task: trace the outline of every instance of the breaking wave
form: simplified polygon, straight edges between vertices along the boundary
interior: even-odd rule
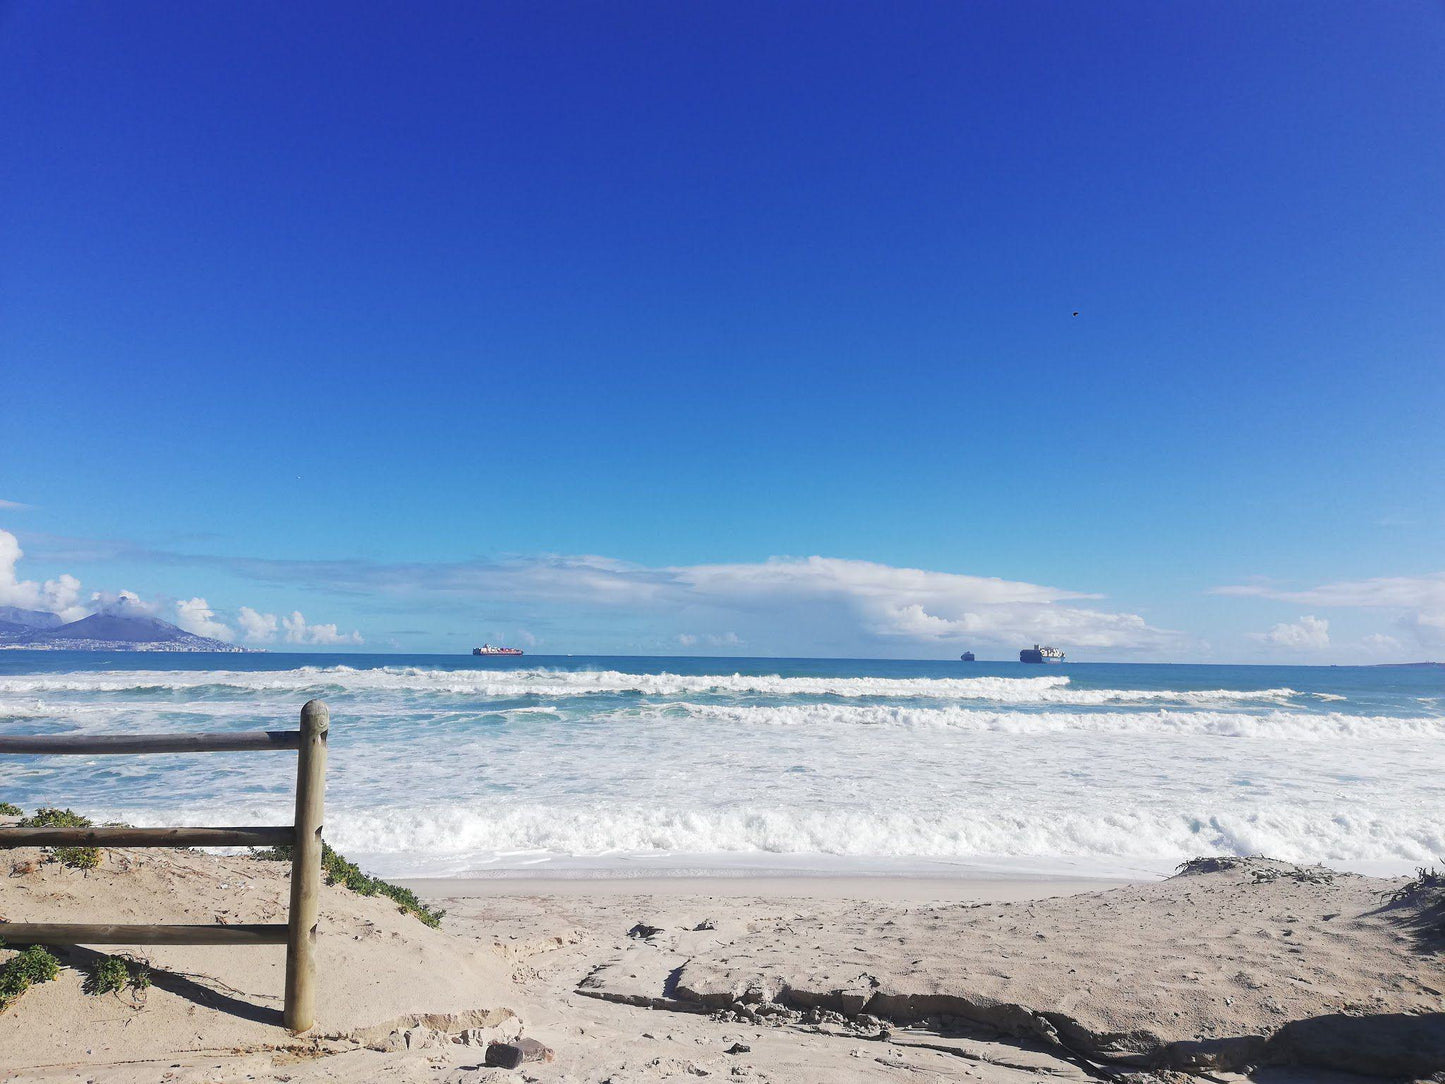
[[[1445,700],[1428,676],[1269,670],[1254,668],[1081,667],[1077,672],[965,669],[947,666],[822,663],[767,673],[713,672],[672,659],[663,673],[629,673],[595,661],[583,669],[336,665],[316,657],[288,670],[82,669],[32,670],[0,676],[0,730],[8,733],[193,731],[274,727],[314,696],[332,705],[328,838],[345,853],[396,874],[573,863],[589,869],[638,856],[702,856],[688,868],[715,868],[705,856],[821,855],[846,863],[1061,858],[1093,868],[1137,858],[1176,862],[1203,852],[1260,853],[1301,861],[1424,863],[1445,851],[1445,790],[1436,767],[1445,748]],[[137,824],[267,823],[287,818],[292,782],[271,758],[221,754],[213,757],[0,758],[0,797],[28,808],[54,804]]]
[[[1202,807],[1175,812],[1143,809],[1068,813],[971,809],[943,815],[904,810],[720,810],[632,808],[592,809],[536,804],[488,804],[481,808],[430,806],[351,812],[327,834],[342,852],[403,870],[410,868],[399,856],[426,854],[454,873],[491,865],[500,859],[529,855],[533,864],[551,857],[586,857],[684,855],[824,855],[851,858],[902,856],[933,859],[1040,858],[1128,859],[1175,862],[1205,853],[1262,854],[1294,862],[1425,862],[1445,851],[1445,814],[1390,817],[1371,807],[1345,804],[1319,812],[1279,806],[1234,811]],[[115,817],[143,824],[146,812],[120,809]]]
[[[746,726],[832,726],[934,728],[1026,735],[1069,733],[1200,736],[1235,738],[1262,738],[1313,741],[1339,739],[1445,739],[1445,716],[1409,717],[1347,715],[1338,712],[1311,714],[1274,710],[1261,713],[1162,710],[1126,712],[1018,712],[971,709],[816,704],[812,705],[744,706],[679,703],[673,708],[693,718]]]
[[[735,674],[729,675],[639,674],[610,670],[562,671],[539,669],[487,673],[402,667],[363,669],[337,667],[306,667],[280,672],[239,672],[117,671],[12,677],[0,680],[0,693],[23,695],[71,692],[233,694],[282,692],[310,696],[344,693],[379,692],[462,695],[502,699],[525,697],[559,698],[605,694],[629,694],[664,697],[705,694],[735,695],[952,699],[1018,703],[1094,704],[1168,702],[1203,705],[1240,702],[1282,702],[1301,695],[1289,687],[1251,690],[1091,689],[1072,687],[1069,676],[940,678],[810,677]]]

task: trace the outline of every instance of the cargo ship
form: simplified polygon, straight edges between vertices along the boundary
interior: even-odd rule
[[[1020,651],[1019,658],[1021,663],[1060,663],[1064,661],[1064,651],[1052,647],[1035,644],[1031,649],[1024,649]]]
[[[471,653],[475,656],[499,655],[508,656],[520,656],[524,654],[523,650],[515,648],[496,646],[485,644],[480,647],[475,647]]]
[[[974,652],[970,651],[965,651],[960,657],[961,661],[968,662],[973,662],[977,660]]]

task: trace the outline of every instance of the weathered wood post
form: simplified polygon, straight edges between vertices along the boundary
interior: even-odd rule
[[[321,877],[324,788],[329,712],[323,701],[311,700],[301,710],[295,813],[295,829],[287,949],[284,1024],[291,1032],[301,1032],[313,1027],[315,1010],[315,944]]]

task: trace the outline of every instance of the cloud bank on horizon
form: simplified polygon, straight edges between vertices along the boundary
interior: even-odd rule
[[[351,588],[419,595],[460,595],[481,600],[559,604],[613,611],[645,612],[711,627],[715,631],[677,633],[681,646],[743,647],[765,633],[773,640],[816,641],[821,629],[846,632],[862,642],[925,645],[967,642],[1006,644],[1055,639],[1080,647],[1125,650],[1156,650],[1180,641],[1180,633],[1151,626],[1139,615],[1076,605],[1099,596],[1025,582],[892,566],[868,561],[821,557],[773,557],[761,562],[652,567],[600,556],[550,556],[429,566],[351,566],[337,570]]]
[[[1027,582],[832,557],[773,557],[757,562],[652,566],[595,555],[541,555],[492,560],[397,563],[350,560],[307,561],[221,557],[112,547],[112,555],[229,575],[291,590],[321,591],[389,613],[453,614],[506,613],[514,626],[507,635],[529,646],[574,645],[578,628],[593,627],[659,652],[670,646],[729,654],[846,651],[933,653],[963,645],[1016,649],[1019,644],[1050,641],[1073,649],[1146,658],[1207,654],[1207,646],[1188,632],[1153,625],[1140,614],[1106,606],[1099,594]],[[1377,610],[1389,614],[1391,634],[1378,632],[1341,644],[1328,617],[1307,613],[1242,636],[1268,655],[1318,661],[1329,650],[1393,659],[1412,649],[1445,645],[1445,572],[1434,576],[1379,578],[1290,590],[1266,583],[1215,587],[1209,594],[1285,602],[1315,609]],[[298,610],[272,612],[249,605],[213,607],[205,594],[147,601],[130,591],[82,593],[80,578],[65,572],[42,582],[20,578],[17,565],[23,554],[16,536],[0,529],[0,603],[54,611],[69,620],[118,605],[168,618],[187,631],[229,642],[347,649],[367,642],[358,629],[346,633],[337,622],[312,623]],[[525,626],[540,619],[563,632],[540,638]]]
[[[1157,651],[1183,641],[1181,633],[1151,626],[1141,615],[1084,605],[1098,595],[1026,582],[893,566],[869,561],[821,557],[773,557],[761,562],[654,567],[604,557],[547,555],[504,560],[426,564],[260,561],[169,555],[179,564],[219,564],[252,579],[320,587],[350,594],[414,598],[425,604],[456,605],[460,602],[527,608],[564,607],[606,616],[649,617],[680,624],[669,640],[682,646],[740,650],[761,640],[805,644],[819,640],[820,631],[877,645],[939,645],[965,641],[1005,645],[1055,639],[1076,647],[1128,651]],[[363,643],[360,632],[342,633],[335,623],[310,624],[299,611],[279,616],[244,604],[225,616],[202,595],[176,599],[169,609],[126,592],[113,596],[93,591],[88,608],[81,602],[80,579],[68,574],[43,584],[20,579],[15,565],[23,554],[14,535],[0,530],[0,602],[52,610],[63,604],[69,620],[123,599],[128,607],[169,617],[189,632],[231,642],[349,646]]]
[[[1384,650],[1397,649],[1412,642],[1426,649],[1445,647],[1445,571],[1416,577],[1384,577],[1332,582],[1305,589],[1289,589],[1266,583],[1222,586],[1214,589],[1212,594],[1230,597],[1249,597],[1296,603],[1311,607],[1383,611],[1392,615],[1394,629],[1400,637],[1377,633],[1366,637],[1366,646]],[[1323,622],[1324,627],[1306,632],[1303,628],[1300,638],[1308,646],[1322,647],[1329,645],[1328,622]],[[1301,617],[1301,624],[1317,621],[1315,617]],[[1283,628],[1277,625],[1269,636]]]

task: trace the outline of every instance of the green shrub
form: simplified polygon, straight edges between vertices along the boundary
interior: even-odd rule
[[[138,992],[148,989],[151,985],[149,965],[122,957],[104,955],[97,958],[88,969],[82,988],[87,995],[98,996],[108,993],[118,993],[128,988]]]
[[[30,986],[53,980],[59,974],[60,962],[42,946],[30,946],[17,954],[0,966],[0,1011],[7,1010]]]
[[[412,891],[366,874],[355,864],[346,859],[323,842],[322,867],[329,884],[343,886],[360,895],[367,896],[381,895],[395,902],[402,912],[412,914],[429,927],[438,928],[445,914],[444,910],[432,908],[419,899]],[[252,856],[263,860],[292,861],[292,849],[288,846],[279,846],[263,850],[252,850]]]
[[[129,977],[129,973],[124,960],[113,956],[102,956],[94,962],[88,970],[82,986],[85,993],[96,996],[111,992],[118,992],[125,987]]]
[[[38,808],[34,816],[25,819],[23,826],[28,827],[90,827],[93,823],[90,819],[75,813],[69,809],[61,809],[50,807]]]
[[[35,815],[19,822],[21,827],[91,827],[93,822],[88,818],[75,813],[71,810],[48,807],[37,809]],[[95,869],[100,863],[100,850],[92,847],[59,847],[50,849],[51,857],[66,867],[84,870]]]
[[[60,847],[52,849],[51,853],[53,858],[65,867],[87,871],[98,867],[101,860],[100,852],[97,848],[87,847]]]
[[[0,802],[0,816],[14,816],[16,817],[23,816],[23,811],[20,807],[8,802]]]

